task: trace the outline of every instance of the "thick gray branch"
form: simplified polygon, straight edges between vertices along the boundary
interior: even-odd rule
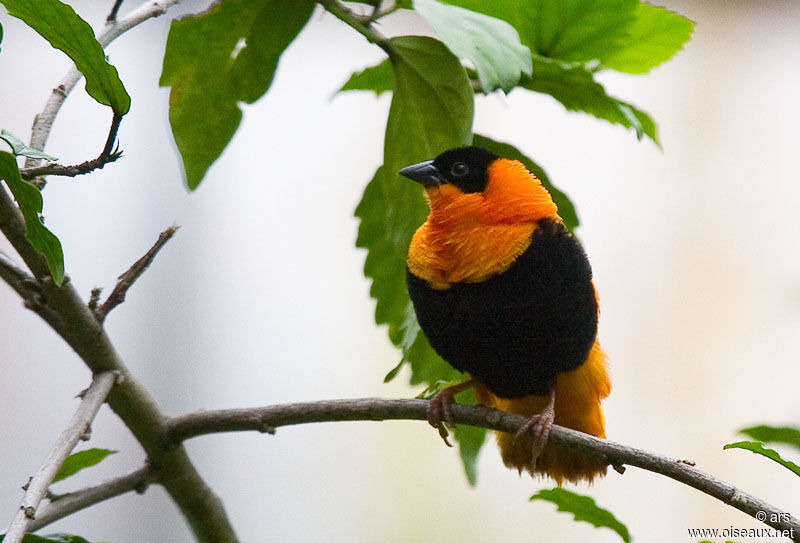
[[[177,442],[204,434],[237,431],[254,431],[272,433],[280,426],[320,422],[368,420],[375,421],[394,419],[425,420],[428,402],[423,400],[369,399],[339,400],[289,404],[254,408],[199,412],[172,418],[167,425],[169,438]],[[602,459],[619,469],[625,464],[660,474],[697,489],[755,518],[760,511],[766,514],[765,524],[780,530],[791,530],[793,541],[800,542],[800,520],[759,499],[680,460],[602,439],[566,428],[554,426],[549,438],[554,442]],[[527,420],[522,416],[478,406],[456,405],[452,406],[453,422],[512,433],[516,433]]]
[[[57,440],[40,468],[27,484],[24,498],[6,533],[4,543],[20,543],[24,535],[28,530],[30,522],[34,519],[38,507],[59,469],[79,441],[87,435],[91,424],[119,377],[118,372],[102,372],[95,376],[89,388],[82,393],[82,400],[70,423]]]

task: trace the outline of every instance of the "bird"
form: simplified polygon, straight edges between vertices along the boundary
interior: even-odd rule
[[[469,146],[447,150],[433,159],[405,167],[398,174],[422,184],[429,207],[428,217],[411,238],[406,261],[407,289],[421,329],[437,354],[468,379],[437,391],[427,407],[427,420],[448,440],[444,422],[450,419],[450,407],[457,393],[473,388],[478,404],[524,416],[528,421],[516,435],[498,432],[497,439],[504,465],[535,476],[550,477],[560,486],[563,482],[590,482],[606,473],[606,462],[548,441],[553,423],[605,439],[605,423],[601,402],[611,391],[606,356],[597,339],[599,307],[591,267],[582,245],[567,229],[552,198],[539,179],[520,162],[499,156],[484,148]]]

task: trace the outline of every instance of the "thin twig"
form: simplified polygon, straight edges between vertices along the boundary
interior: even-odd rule
[[[157,254],[178,229],[178,226],[171,226],[162,232],[153,246],[138,260],[118,278],[118,282],[113,290],[102,305],[93,311],[99,321],[103,322],[109,312],[125,300],[126,293],[133,284],[149,266]]]
[[[20,169],[20,174],[25,179],[32,179],[38,177],[49,175],[54,175],[72,177],[89,173],[98,169],[101,169],[107,164],[115,161],[122,156],[122,152],[115,147],[117,133],[123,116],[115,111],[113,117],[110,129],[104,148],[96,158],[88,160],[76,165],[66,166],[58,164],[50,164]]]
[[[43,151],[52,128],[53,123],[65,99],[82,77],[81,74],[73,64],[59,84],[54,88],[43,109],[37,116],[34,122],[29,147]],[[108,23],[97,38],[101,46],[105,47],[119,36],[143,22],[149,19],[163,14],[171,7],[181,2],[183,0],[152,0],[142,5],[120,20]],[[26,158],[25,167],[30,168],[40,165],[41,161],[38,159]]]
[[[390,7],[381,10],[381,3],[376,3],[375,7],[371,15],[366,19],[363,22],[368,25],[400,9],[400,6],[394,1]]]
[[[35,518],[36,510],[61,466],[79,441],[86,436],[91,424],[119,377],[117,372],[103,372],[96,375],[88,389],[82,395],[81,402],[67,427],[58,438],[42,465],[26,486],[26,493],[20,506],[6,533],[4,543],[19,543],[28,530],[30,522]]]
[[[388,39],[379,32],[367,24],[369,21],[369,17],[361,17],[337,0],[319,0],[319,3],[329,12],[358,32],[370,42],[379,46],[388,52],[391,48]]]
[[[247,430],[272,433],[280,426],[319,422],[369,420],[376,421],[396,419],[426,420],[427,400],[361,399],[325,401],[279,405],[255,408],[197,412],[172,418],[168,424],[168,436],[177,443],[204,434]],[[680,460],[598,438],[566,428],[554,426],[549,439],[561,445],[576,449],[603,460],[616,468],[629,465],[660,474],[697,489],[779,530],[791,530],[793,541],[800,542],[800,521],[769,504]],[[527,421],[523,416],[477,406],[453,404],[451,411],[453,422],[507,432],[515,434]]]
[[[111,11],[107,17],[106,20],[107,23],[112,23],[116,22],[118,13],[124,0],[115,0]]]
[[[93,312],[96,312],[98,308],[100,300],[100,296],[102,292],[102,287],[96,287],[91,290],[90,294],[90,298],[87,304],[88,308]]]
[[[101,484],[65,494],[60,495],[53,499],[38,512],[36,518],[30,522],[28,529],[32,532],[74,513],[92,506],[98,503],[131,491],[135,491],[140,494],[144,492],[150,484],[156,482],[156,475],[150,466],[145,466],[131,473],[105,482]]]

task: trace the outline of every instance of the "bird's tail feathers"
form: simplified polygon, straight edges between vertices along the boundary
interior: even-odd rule
[[[574,370],[557,375],[555,386],[555,417],[554,424],[570,428],[605,439],[604,418],[600,401],[609,395],[611,387],[607,369],[606,356],[596,341],[585,363]],[[508,433],[497,432],[497,440],[504,463],[509,467],[527,471],[533,475],[547,475],[561,485],[564,480],[574,482],[585,481],[590,482],[606,473],[606,464],[577,451],[561,447],[553,443],[548,443],[534,464],[532,460],[532,438],[525,436],[518,438]],[[506,399],[495,396],[481,386],[476,393],[479,402],[486,406],[518,414],[528,418],[538,414],[547,404],[548,396],[531,396],[515,399]]]

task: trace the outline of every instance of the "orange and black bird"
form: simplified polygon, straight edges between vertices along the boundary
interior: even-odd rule
[[[598,303],[589,262],[581,245],[566,228],[548,191],[519,161],[502,158],[483,148],[465,147],[449,150],[431,160],[403,168],[399,173],[423,185],[431,212],[412,238],[407,259],[407,286],[420,325],[434,350],[453,367],[470,375],[466,382],[440,390],[428,406],[428,421],[447,437],[442,421],[449,418],[449,407],[456,393],[474,387],[479,404],[527,416],[530,422],[515,436],[499,432],[497,438],[505,465],[554,478],[555,482],[590,480],[605,473],[605,463],[547,442],[552,423],[605,438],[601,401],[611,392],[605,356],[597,341]]]

